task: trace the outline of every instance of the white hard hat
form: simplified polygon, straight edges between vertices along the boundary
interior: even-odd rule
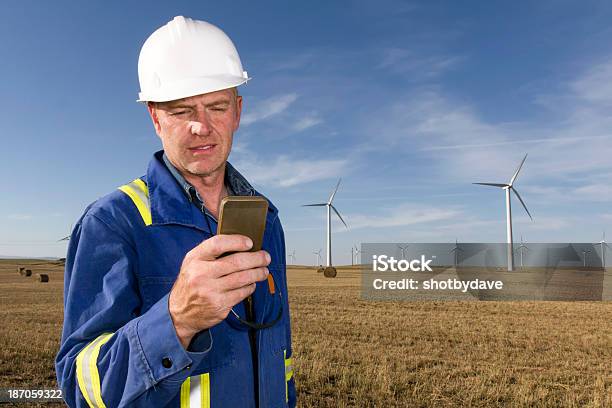
[[[140,85],[139,102],[164,102],[235,87],[244,83],[250,79],[243,69],[237,50],[231,40],[221,29],[207,22],[178,16],[152,33],[145,42],[140,52],[138,64],[138,72]]]

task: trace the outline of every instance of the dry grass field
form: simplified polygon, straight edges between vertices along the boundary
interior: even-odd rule
[[[612,407],[612,302],[374,302],[360,300],[359,271],[342,267],[336,279],[327,279],[313,269],[291,267],[288,271],[298,398],[302,407],[563,407]],[[62,317],[62,267],[37,262],[11,261],[0,261],[0,298],[2,322],[0,329],[0,387],[56,387],[53,361],[59,342]],[[34,274],[49,273],[50,283],[36,283],[36,278],[19,276],[15,266],[29,263]]]
[[[1,318],[0,333],[0,387],[37,388],[57,388],[54,366],[54,359],[59,346],[63,316],[63,267],[50,262],[38,261],[24,261],[0,260],[0,314]],[[18,264],[32,270],[33,275],[29,277],[20,276],[17,271]],[[49,274],[49,283],[41,283],[36,280],[36,273]],[[61,406],[60,404],[39,404],[44,407]]]

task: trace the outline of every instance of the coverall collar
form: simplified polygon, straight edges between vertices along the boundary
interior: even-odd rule
[[[255,190],[241,174],[228,162],[226,162],[224,183],[227,189],[229,195],[246,196],[252,196],[256,194]],[[190,201],[201,207],[204,202],[194,186],[187,181],[170,161],[164,151],[163,160],[168,169],[185,192]]]
[[[200,208],[192,204],[189,191],[190,184],[185,181],[186,185],[180,185],[180,181],[172,173],[163,161],[164,150],[155,153],[149,164],[146,179],[149,191],[151,210],[152,224],[181,224],[195,227],[209,232],[208,225]],[[227,161],[225,181],[235,195],[260,195],[236,169]],[[278,210],[269,202],[269,215],[275,216]]]

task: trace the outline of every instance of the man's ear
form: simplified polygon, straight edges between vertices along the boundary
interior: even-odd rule
[[[236,95],[236,119],[234,131],[236,131],[239,127],[241,115],[242,107],[242,102],[243,100],[241,95]]]
[[[157,134],[157,135],[161,137],[161,127],[157,113],[157,110],[154,102],[147,102],[147,108]]]

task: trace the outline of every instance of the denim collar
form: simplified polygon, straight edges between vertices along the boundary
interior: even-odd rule
[[[226,162],[225,177],[225,184],[229,195],[247,196],[251,196],[255,195],[255,190],[245,178],[228,162]],[[169,160],[164,152],[162,157],[166,166],[174,178],[185,193],[190,202],[194,203],[198,208],[205,209],[204,202],[200,195],[197,191],[194,186],[189,183]]]
[[[148,184],[152,219],[152,225],[177,224],[191,226],[206,232],[210,231],[208,219],[212,219],[214,228],[216,220],[205,207],[200,206],[190,198],[189,194],[171,172],[174,167],[166,165],[163,156],[163,150],[155,153],[149,164],[146,175],[143,179]],[[226,163],[225,183],[230,185],[233,195],[246,195],[263,196],[254,189],[243,176],[228,163]],[[269,217],[276,218],[279,210],[268,200]]]

